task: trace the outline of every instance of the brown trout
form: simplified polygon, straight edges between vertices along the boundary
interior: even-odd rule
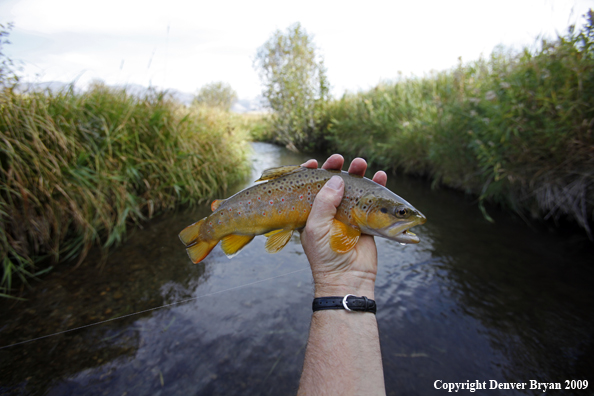
[[[264,234],[268,238],[265,246],[268,253],[278,253],[289,241],[294,231],[304,228],[315,197],[325,183],[334,175],[342,177],[345,183],[344,195],[333,222],[330,246],[335,252],[346,253],[353,248],[361,234],[379,236],[403,243],[419,243],[419,238],[408,229],[414,226],[425,223],[426,217],[406,201],[386,188],[369,179],[342,171],[332,171],[294,166],[284,166],[265,170],[258,181],[266,181],[241,191],[227,199],[213,201],[211,207],[213,213],[181,231],[179,237],[186,247],[190,259],[195,263],[201,262],[221,240],[224,253],[230,257],[236,254],[256,236]]]

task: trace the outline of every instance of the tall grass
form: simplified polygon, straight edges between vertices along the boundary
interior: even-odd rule
[[[24,281],[53,263],[75,260],[78,266],[94,244],[106,249],[121,242],[129,225],[181,204],[196,204],[248,171],[246,133],[230,124],[226,112],[214,109],[196,108],[188,109],[169,100],[164,93],[153,92],[139,99],[121,90],[114,90],[97,83],[84,93],[76,94],[71,90],[58,93],[39,93],[17,94],[8,88],[0,94],[0,258],[3,270],[0,293],[10,293],[15,275]]]
[[[557,218],[565,216],[575,220],[592,236],[589,223],[594,217],[594,46],[594,13],[589,12],[586,25],[577,32],[572,26],[568,34],[553,41],[543,41],[539,49],[512,53],[499,49],[488,58],[462,65],[452,70],[432,74],[422,78],[402,78],[395,82],[382,84],[366,92],[345,95],[329,104],[326,116],[326,137],[332,149],[351,155],[363,156],[376,164],[432,177],[434,182],[476,193],[482,202],[488,200],[504,204],[522,213],[529,213],[542,218]]]

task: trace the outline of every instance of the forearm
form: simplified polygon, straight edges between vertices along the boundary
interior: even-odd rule
[[[378,328],[375,314],[367,312],[350,312],[341,309],[317,311],[313,313],[302,375],[300,383],[299,395],[332,395],[336,394],[353,395],[384,395],[385,391]],[[342,296],[350,293],[342,287],[325,285],[325,287],[316,287],[315,297]],[[364,281],[365,286],[349,289],[351,293],[374,299],[373,281]]]
[[[326,310],[314,312],[312,319],[308,343],[306,351],[303,371],[298,395],[385,395],[383,372],[377,323],[375,315],[371,313],[349,312],[345,310]]]

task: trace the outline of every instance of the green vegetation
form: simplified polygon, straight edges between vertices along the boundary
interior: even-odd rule
[[[271,126],[270,115],[266,113],[248,113],[238,114],[230,113],[231,121],[235,127],[245,131],[249,136],[251,141],[274,142],[274,131]]]
[[[97,83],[87,91],[79,94],[73,92],[16,94],[9,88],[0,92],[0,258],[4,270],[0,290],[4,295],[12,291],[14,275],[24,281],[50,265],[72,259],[80,264],[93,245],[99,245],[105,250],[123,240],[127,226],[179,205],[198,203],[248,172],[246,134],[245,130],[230,123],[227,112],[218,109],[193,107],[189,109],[169,100],[163,93],[153,92],[141,98],[134,97],[121,90],[114,90]]]
[[[230,110],[232,105],[238,98],[236,93],[229,84],[221,82],[212,82],[214,83],[207,84],[201,87],[194,99],[193,104],[198,106],[202,105],[210,107],[216,107],[228,111]]]
[[[275,132],[274,140],[294,150],[301,149],[310,150],[316,148],[315,143],[320,141],[321,131],[319,126],[329,94],[329,87],[323,62],[317,55],[312,40],[304,29],[298,23],[288,28],[286,33],[277,30],[267,42],[258,50],[254,65],[259,72],[264,88],[263,93],[274,113],[270,118],[272,128]]]
[[[586,24],[579,32],[572,26],[566,35],[553,41],[543,41],[539,49],[513,53],[498,49],[489,58],[463,64],[452,70],[432,74],[422,78],[400,78],[394,82],[386,82],[366,92],[348,94],[327,104],[317,126],[325,132],[312,136],[319,141],[308,143],[319,148],[326,143],[331,150],[351,156],[361,156],[382,167],[431,177],[436,185],[441,184],[476,194],[484,214],[489,218],[483,206],[484,201],[496,202],[511,208],[522,215],[526,213],[543,219],[565,217],[575,220],[592,237],[589,223],[594,216],[594,14],[591,10]],[[278,140],[285,136],[280,131]]]

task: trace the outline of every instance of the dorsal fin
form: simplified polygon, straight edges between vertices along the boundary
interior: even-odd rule
[[[218,200],[214,200],[211,204],[211,209],[213,212],[218,209],[218,208],[222,203],[226,201],[226,199],[216,199]]]
[[[282,166],[280,167],[271,168],[264,170],[260,178],[256,182],[274,179],[283,176],[296,173],[308,169],[300,166]]]

